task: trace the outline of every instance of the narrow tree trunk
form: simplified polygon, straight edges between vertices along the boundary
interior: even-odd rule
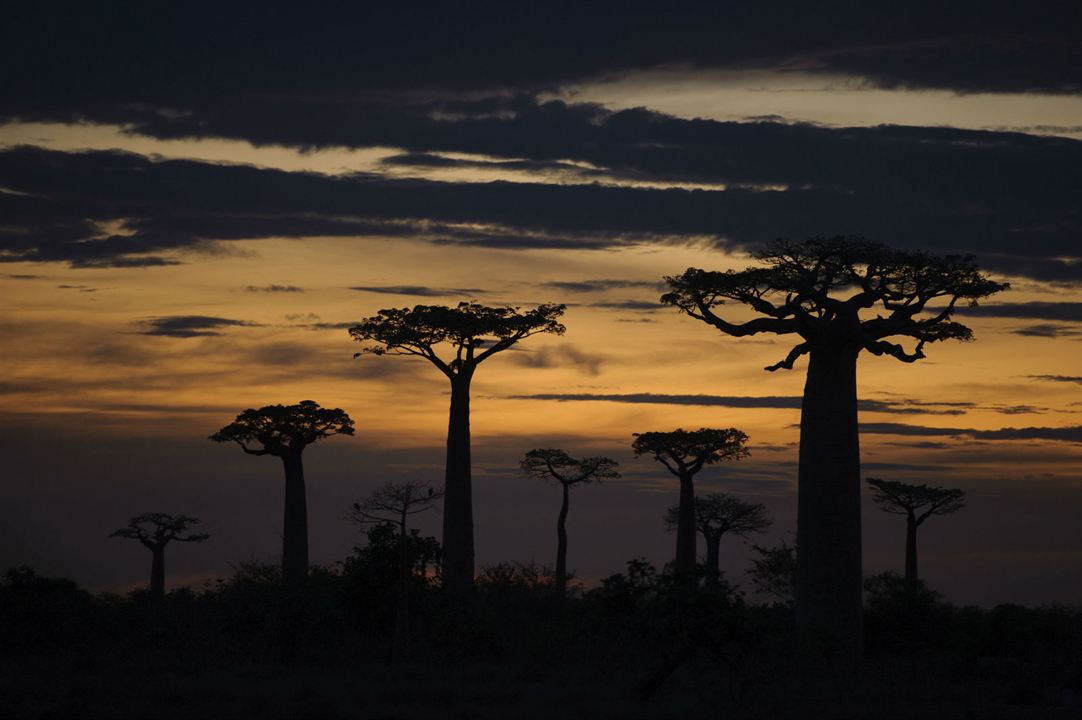
[[[470,429],[470,374],[462,373],[451,381],[451,402],[448,428],[443,521],[443,551],[442,574],[444,587],[455,593],[464,592],[472,586],[474,570]]]
[[[297,453],[282,456],[286,480],[283,525],[282,573],[285,581],[290,583],[303,580],[308,574],[308,536],[305,481],[301,456]]]
[[[164,549],[164,545],[154,545],[149,547],[152,553],[152,562],[150,586],[150,595],[152,599],[159,599],[164,596],[165,588]]]
[[[917,546],[917,523],[914,516],[911,512],[907,515],[906,530],[905,578],[908,584],[914,584],[918,579]]]
[[[722,535],[719,533],[714,535],[705,536],[706,548],[705,587],[712,590],[716,590],[720,584],[720,543]]]
[[[795,614],[799,634],[819,650],[841,660],[858,661],[862,650],[862,585],[859,446],[856,392],[856,361],[859,350],[849,347],[829,347],[812,350],[802,405],[798,483],[798,546]]]
[[[569,509],[569,485],[561,482],[562,490],[562,503],[558,518],[557,529],[557,551],[555,575],[556,594],[560,597],[564,597],[566,593],[567,574],[566,562],[568,539],[566,529],[566,520]]]
[[[675,570],[677,574],[694,582],[694,575],[697,551],[696,543],[697,537],[695,522],[694,489],[692,474],[682,469],[679,475],[680,487],[676,544]]]

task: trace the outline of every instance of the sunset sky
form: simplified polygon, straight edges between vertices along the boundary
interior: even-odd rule
[[[863,475],[965,489],[968,507],[920,528],[921,574],[958,604],[1082,602],[1082,47],[1079,12],[1071,3],[910,3],[885,13],[870,3],[841,3],[834,13],[783,13],[779,3],[657,11],[657,4],[594,4],[561,12],[519,4],[340,6],[309,14],[197,7],[56,10],[27,3],[0,22],[0,404],[0,570],[22,562],[97,590],[125,590],[146,582],[148,552],[106,537],[131,516],[150,511],[196,515],[213,537],[206,544],[169,549],[169,585],[200,584],[246,559],[274,560],[279,552],[283,485],[280,463],[205,439],[245,408],[310,399],[351,413],[357,436],[330,439],[306,450],[312,561],[326,565],[345,557],[361,535],[342,518],[348,506],[388,479],[441,480],[449,394],[445,377],[421,359],[363,356],[345,328],[383,308],[475,300],[492,306],[566,302],[566,335],[533,337],[482,365],[473,386],[474,500],[478,564],[553,559],[559,492],[520,473],[517,460],[537,446],[620,461],[621,480],[575,489],[569,521],[569,565],[589,584],[642,555],[659,565],[671,559],[675,538],[663,531],[662,515],[677,499],[675,481],[659,464],[631,456],[632,432],[734,426],[749,434],[750,458],[702,472],[698,491],[722,490],[769,506],[775,527],[756,543],[773,544],[795,530],[796,426],[806,366],[766,373],[791,347],[784,337],[733,339],[658,303],[666,274],[749,266],[749,252],[775,237],[852,234],[906,249],[975,254],[984,269],[1013,288],[957,316],[975,330],[976,342],[936,344],[913,366],[864,354],[858,367]],[[864,507],[865,571],[901,570],[905,524],[867,499]],[[721,547],[728,578],[745,583],[748,548],[732,537]],[[439,537],[438,511],[419,521]],[[727,317],[753,317],[734,305]]]

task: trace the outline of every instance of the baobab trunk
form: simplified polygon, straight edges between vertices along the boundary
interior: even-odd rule
[[[303,580],[308,574],[308,536],[305,481],[301,456],[297,453],[282,456],[286,479],[283,530],[282,572],[285,582],[295,582]]]
[[[858,661],[862,650],[862,586],[859,439],[857,422],[856,365],[859,348],[836,341],[832,346],[812,350],[802,405],[798,481],[798,546],[795,614],[798,632],[804,639],[837,658]]]
[[[906,532],[905,578],[908,583],[913,584],[918,580],[917,545],[917,522],[912,512],[907,515]]]
[[[151,545],[150,549],[152,553],[152,563],[150,587],[150,596],[154,599],[158,599],[164,597],[165,583],[164,558],[164,545]]]
[[[563,492],[561,509],[558,517],[557,532],[558,542],[555,575],[556,594],[561,598],[565,595],[567,578],[566,561],[568,540],[566,529],[566,520],[569,509],[569,484],[561,483]]]
[[[447,444],[443,524],[443,554],[442,571],[444,587],[453,592],[463,592],[472,586],[474,571],[474,553],[472,507],[470,428],[470,376],[460,374],[451,380],[451,400]]]
[[[704,584],[707,589],[717,589],[720,584],[720,548],[721,534],[717,534],[706,538],[706,551],[705,574]]]
[[[680,488],[676,545],[675,570],[677,574],[693,581],[696,561],[696,539],[694,491],[693,479],[690,473],[682,472],[679,474]]]

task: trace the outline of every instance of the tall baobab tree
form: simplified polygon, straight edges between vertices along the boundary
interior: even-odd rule
[[[694,431],[679,429],[668,432],[651,432],[636,434],[632,446],[636,456],[651,455],[679,479],[680,486],[677,516],[675,572],[689,578],[694,578],[696,559],[696,522],[694,484],[694,477],[704,466],[718,462],[739,460],[749,454],[746,444],[748,438],[746,434],[734,428],[722,429],[702,428]]]
[[[306,577],[308,569],[308,534],[306,492],[302,458],[305,448],[322,439],[335,435],[354,435],[354,424],[346,412],[340,409],[323,408],[313,401],[306,400],[294,405],[274,405],[242,411],[233,422],[214,433],[209,439],[216,442],[236,442],[246,454],[260,456],[268,455],[281,458],[285,474],[285,497],[283,527],[282,573],[284,581],[295,582]]]
[[[137,540],[152,552],[150,587],[151,598],[160,598],[164,596],[165,586],[165,574],[164,555],[165,547],[172,542],[202,542],[211,537],[206,533],[193,533],[189,531],[190,527],[201,524],[199,519],[184,515],[171,515],[163,513],[147,513],[131,518],[127,526],[114,531],[109,536]]]
[[[964,490],[908,484],[896,481],[868,478],[866,482],[873,492],[873,499],[885,513],[906,515],[905,578],[907,583],[914,584],[918,579],[917,540],[917,530],[930,516],[951,514],[965,507]]]
[[[558,596],[562,597],[566,594],[567,576],[567,556],[568,538],[566,530],[566,521],[569,510],[570,489],[577,485],[619,478],[618,465],[616,461],[606,457],[573,458],[563,450],[551,448],[540,448],[528,451],[520,463],[521,469],[528,475],[560,485],[562,490],[562,501],[557,523],[557,552],[555,576],[555,589]]]
[[[352,505],[347,516],[352,521],[361,525],[372,524],[388,524],[396,527],[399,547],[399,562],[398,595],[392,651],[392,662],[400,661],[408,655],[409,635],[409,586],[412,573],[412,563],[409,554],[409,539],[408,520],[411,516],[427,511],[443,498],[445,492],[421,481],[388,482],[374,491],[366,500]]]
[[[462,592],[472,586],[474,569],[470,428],[470,386],[478,365],[528,337],[541,333],[562,334],[566,329],[558,320],[565,310],[565,305],[544,304],[526,312],[514,307],[493,307],[464,302],[455,307],[418,305],[413,308],[384,309],[348,330],[355,341],[376,343],[365,347],[355,357],[364,354],[417,356],[429,361],[449,379],[451,392],[447,444],[443,525],[443,585],[453,592]],[[450,357],[441,357],[436,351],[442,346],[449,346]]]
[[[720,574],[720,543],[723,536],[729,533],[745,538],[752,533],[763,533],[771,524],[765,505],[748,502],[726,493],[714,492],[694,499],[695,527],[703,536],[706,546],[705,575],[705,586],[714,590],[719,586]],[[680,510],[679,505],[669,508],[665,518],[666,530],[676,530],[679,526]]]
[[[753,256],[764,265],[739,271],[714,272],[691,268],[679,276],[666,278],[671,289],[660,300],[730,336],[743,337],[759,333],[794,334],[800,339],[786,357],[766,370],[791,369],[802,355],[810,355],[801,413],[798,483],[798,565],[795,620],[804,637],[822,637],[849,658],[858,659],[862,649],[862,602],[859,452],[856,387],[857,356],[863,351],[909,363],[925,358],[926,345],[945,340],[972,340],[971,329],[951,319],[959,301],[972,303],[1010,287],[982,275],[971,256],[936,257],[925,253],[897,250],[856,238],[839,237],[798,242],[778,240]],[[728,301],[746,304],[762,316],[743,322],[732,322],[719,316],[714,310]],[[912,338],[912,350],[887,339],[894,337]]]

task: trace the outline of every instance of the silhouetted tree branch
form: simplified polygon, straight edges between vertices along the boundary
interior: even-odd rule
[[[282,460],[286,479],[283,530],[282,570],[284,581],[293,582],[305,578],[308,568],[308,539],[305,483],[303,469],[302,454],[306,447],[322,439],[335,435],[354,435],[354,423],[343,410],[323,408],[313,401],[306,400],[294,405],[275,405],[245,410],[232,422],[209,437],[214,442],[236,442],[246,454],[275,456]]]
[[[171,542],[202,542],[211,537],[206,533],[188,533],[189,527],[201,524],[199,519],[184,515],[171,515],[163,513],[147,513],[131,518],[127,526],[114,531],[108,536],[137,540],[152,552],[152,562],[150,588],[151,598],[161,598],[164,594],[164,549]]]
[[[545,304],[524,312],[515,307],[491,307],[463,301],[456,307],[418,305],[412,308],[383,309],[348,331],[355,341],[372,343],[354,355],[410,355],[427,359],[448,378],[452,387],[448,429],[443,534],[443,577],[446,588],[461,593],[473,583],[474,558],[469,412],[471,383],[478,364],[533,335],[544,333],[562,335],[566,328],[557,320],[565,310],[565,305]],[[437,348],[446,348],[441,356]]]
[[[855,661],[862,651],[862,577],[860,539],[860,480],[856,388],[856,360],[862,350],[908,363],[924,358],[926,345],[945,340],[972,340],[972,330],[951,318],[959,302],[971,304],[1010,287],[980,273],[972,256],[934,256],[921,252],[896,250],[858,238],[834,237],[795,242],[779,239],[754,256],[763,266],[738,271],[712,272],[690,267],[683,275],[666,278],[671,289],[660,300],[732,336],[741,337],[764,332],[799,338],[787,356],[766,370],[791,369],[803,354],[810,357],[802,407],[799,475],[797,621],[803,635],[824,637]],[[748,306],[763,316],[739,324],[722,318],[717,311],[728,301]],[[889,338],[909,339],[908,347]]]
[[[520,463],[521,469],[528,475],[560,485],[562,490],[562,502],[557,524],[557,554],[555,576],[555,589],[560,598],[566,594],[567,570],[566,563],[568,540],[566,529],[566,520],[569,510],[570,489],[577,485],[619,478],[618,465],[616,461],[606,457],[573,458],[561,449],[540,448],[528,451]]]

